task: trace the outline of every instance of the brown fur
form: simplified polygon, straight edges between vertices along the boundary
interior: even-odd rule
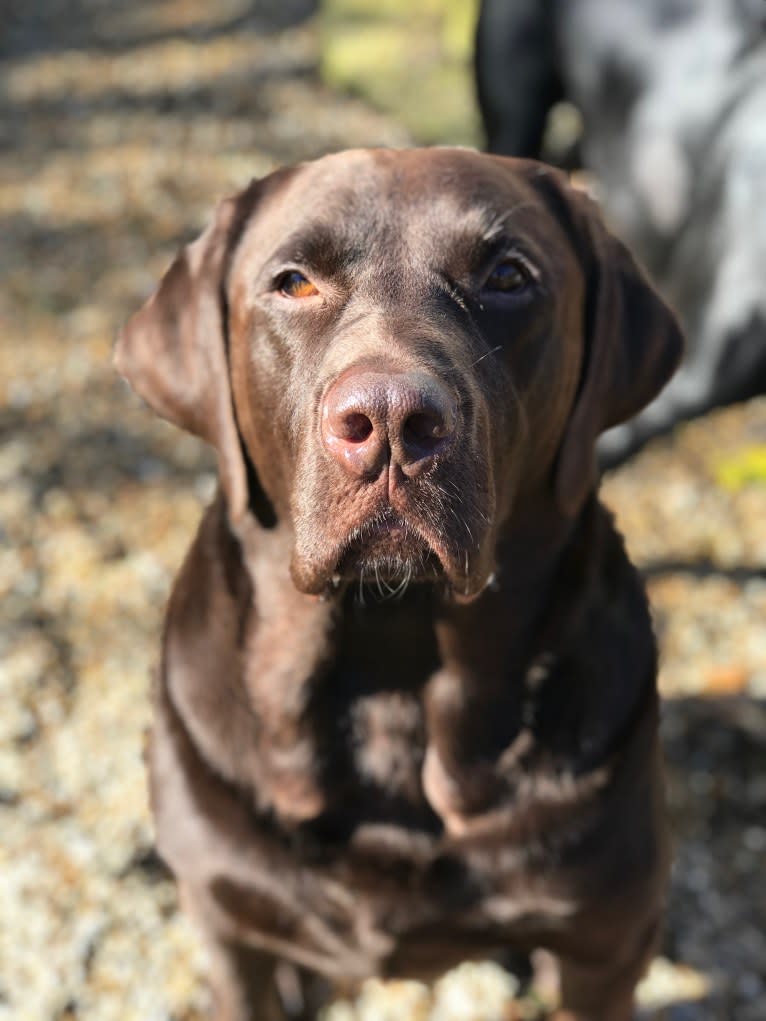
[[[231,1021],[284,1016],[277,961],[290,961],[302,980],[307,1014],[313,973],[340,984],[372,975],[432,975],[464,957],[543,947],[558,956],[564,1008],[587,1021],[625,1021],[659,924],[667,864],[657,733],[656,655],[645,595],[608,515],[597,501],[593,446],[600,431],[631,416],[657,393],[675,367],[681,344],[673,318],[587,200],[541,164],[440,149],[344,153],[269,176],[220,206],[212,227],[180,254],[151,300],[130,320],[117,345],[117,367],[160,414],[215,445],[222,484],[182,568],[168,607],[150,758],[152,796],[159,844],[213,950],[217,1019]],[[389,435],[386,462],[371,474],[349,471],[323,442],[320,421],[339,378],[361,380],[432,380],[422,390],[448,396],[450,438],[410,472]],[[530,269],[524,287],[500,293],[486,282],[495,264],[510,252]],[[279,282],[297,269],[318,288],[314,297],[290,297]]]

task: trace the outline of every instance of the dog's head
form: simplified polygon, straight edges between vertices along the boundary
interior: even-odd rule
[[[219,206],[212,226],[179,254],[148,303],[126,324],[117,344],[117,368],[159,414],[216,446],[230,518],[235,523],[266,494],[271,519],[290,528],[293,579],[300,591],[318,594],[340,578],[369,579],[393,589],[407,579],[439,581],[463,598],[478,594],[491,574],[498,536],[520,503],[553,500],[564,515],[575,515],[596,483],[593,451],[598,433],[634,415],[657,394],[676,366],[682,343],[674,320],[620,243],[606,231],[592,202],[570,189],[561,175],[537,163],[486,156],[467,150],[350,151],[270,175]]]

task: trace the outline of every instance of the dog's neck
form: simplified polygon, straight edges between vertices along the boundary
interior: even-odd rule
[[[436,587],[414,586],[398,601],[379,601],[351,586],[329,598],[308,597],[296,591],[286,570],[292,538],[287,528],[262,529],[254,520],[239,533],[254,592],[254,626],[248,629],[244,662],[253,666],[244,677],[248,697],[262,725],[260,740],[279,813],[294,818],[311,818],[323,811],[327,785],[317,773],[323,758],[313,723],[324,689],[398,690],[414,694],[423,703],[429,748],[424,776],[428,797],[443,816],[480,809],[492,793],[482,782],[481,762],[491,762],[523,728],[526,691],[524,677],[539,649],[539,636],[564,559],[596,512],[594,499],[576,519],[564,519],[547,507],[530,507],[509,521],[498,541],[496,579],[472,604],[457,604]]]
[[[576,519],[562,517],[551,505],[528,506],[513,516],[501,533],[497,549],[497,571],[494,585],[468,606],[446,605],[436,624],[441,666],[429,681],[426,696],[429,743],[423,777],[427,797],[452,832],[463,833],[470,818],[481,814],[502,797],[504,778],[498,774],[497,763],[504,760],[510,770],[529,752],[533,739],[528,725],[534,713],[534,679],[552,653],[545,638],[551,633],[563,637],[567,632],[567,622],[578,600],[588,599],[583,578],[573,577],[564,606],[556,596],[562,576],[572,572],[573,552],[600,512],[594,496]]]
[[[489,675],[501,671],[505,679],[509,669],[525,663],[530,639],[557,576],[560,563],[573,540],[592,519],[596,503],[593,497],[575,519],[562,515],[547,501],[518,510],[499,531],[496,550],[496,570],[486,588],[472,601],[455,600],[444,585],[414,582],[405,592],[389,597],[380,589],[348,583],[319,597],[302,594],[295,589],[287,569],[293,540],[289,525],[265,528],[251,515],[235,529],[255,594],[260,629],[285,628],[293,638],[287,643],[292,653],[299,645],[313,650],[318,664],[330,656],[361,654],[373,644],[377,659],[385,658],[387,649],[416,651],[429,633],[435,635],[438,664],[456,667],[464,659],[475,671],[481,663]],[[299,643],[299,634],[304,629],[325,631],[326,641]],[[305,663],[303,677],[310,677],[313,672]],[[258,594],[265,593],[262,607]]]

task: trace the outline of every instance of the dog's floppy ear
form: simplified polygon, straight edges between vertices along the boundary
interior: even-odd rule
[[[258,182],[253,182],[247,190],[218,204],[214,220],[198,239],[181,249],[152,296],[123,327],[114,350],[117,370],[160,416],[209,442],[217,451],[221,481],[232,520],[236,520],[247,507],[247,478],[232,402],[226,346],[225,280],[230,257],[255,201]]]
[[[682,354],[683,338],[675,318],[624,245],[606,229],[597,206],[584,194],[571,188],[558,174],[545,174],[547,190],[553,187],[569,208],[562,213],[569,221],[570,236],[583,264],[586,288],[583,331],[585,346],[579,387],[559,451],[554,479],[558,504],[566,514],[575,514],[593,485],[596,473],[595,446],[599,433],[634,416],[656,396],[674,373]]]

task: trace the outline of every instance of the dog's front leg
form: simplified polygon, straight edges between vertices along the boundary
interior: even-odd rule
[[[210,983],[213,1000],[212,1018],[216,1021],[286,1021],[287,1015],[284,1011],[275,980],[276,962],[272,955],[239,943],[227,942],[209,934],[206,941],[211,963]]]
[[[211,1021],[287,1021],[288,1015],[283,1006],[276,979],[278,960],[273,954],[250,945],[236,938],[235,929],[229,925],[205,887],[181,882],[180,892],[183,909],[194,921],[203,939],[209,960],[209,984],[212,997]]]
[[[622,946],[616,946],[610,956],[599,962],[590,961],[585,963],[563,955],[557,958],[562,1009],[554,1015],[555,1021],[631,1021],[634,1017],[634,1004],[635,988],[645,972],[656,948],[660,919],[655,919],[633,939],[624,941]],[[630,930],[630,920],[626,920],[626,929]]]

